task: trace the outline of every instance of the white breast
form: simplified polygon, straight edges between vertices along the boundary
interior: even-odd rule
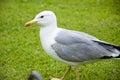
[[[55,33],[56,35],[56,31],[52,32],[48,32],[47,30],[41,30],[40,33],[40,38],[42,45],[43,49],[47,52],[48,55],[56,59],[57,58],[58,58],[51,46],[51,45],[55,43],[54,37],[56,36]]]

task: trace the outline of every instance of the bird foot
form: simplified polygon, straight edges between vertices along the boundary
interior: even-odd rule
[[[50,79],[53,80],[60,80],[62,79],[55,78]]]

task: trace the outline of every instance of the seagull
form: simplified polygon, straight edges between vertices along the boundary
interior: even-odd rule
[[[60,79],[58,78],[53,78],[50,80],[64,80],[66,76],[70,71],[72,66],[76,67],[75,68],[76,80],[79,80],[78,68],[80,64],[88,63],[92,61],[107,59],[116,58],[120,58],[120,46],[116,46],[116,45],[105,42],[98,39],[97,38],[86,33],[77,31],[64,29],[62,28],[58,28],[57,23],[57,19],[55,13],[51,11],[43,11],[36,15],[34,19],[26,23],[25,26],[27,27],[31,26],[31,25],[36,23],[40,25],[40,38],[42,46],[44,50],[48,55],[57,60],[65,63],[69,65],[68,68],[64,74]]]

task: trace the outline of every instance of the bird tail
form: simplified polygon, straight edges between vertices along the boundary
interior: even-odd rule
[[[117,46],[109,43],[97,41],[93,41],[96,42],[107,50],[108,51],[112,53],[108,56],[105,56],[100,59],[102,59],[115,58],[120,58],[120,46]]]

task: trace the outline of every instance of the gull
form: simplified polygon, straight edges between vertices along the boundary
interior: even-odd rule
[[[40,38],[42,46],[46,53],[53,58],[57,60],[65,63],[69,65],[68,69],[66,71],[62,77],[60,79],[56,78],[52,78],[51,80],[64,80],[66,76],[69,72],[71,70],[71,66],[74,66],[76,68],[75,71],[76,75],[76,79],[79,80],[78,67],[81,64],[88,63],[92,61],[107,59],[114,58],[120,58],[120,46],[116,46],[116,45],[105,42],[98,39],[97,38],[86,33],[77,31],[64,29],[62,28],[58,28],[57,23],[57,19],[55,13],[51,11],[43,11],[36,15],[34,19],[26,23],[25,26],[27,27],[31,26],[31,25],[36,23],[40,25]]]

